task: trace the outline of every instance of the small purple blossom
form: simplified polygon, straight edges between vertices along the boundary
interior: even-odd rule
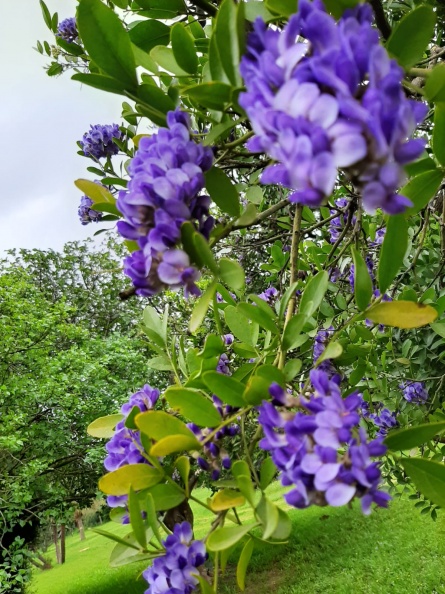
[[[398,425],[396,414],[387,408],[383,408],[379,414],[375,413],[368,416],[378,428],[378,431],[376,435],[377,438],[385,438],[389,431],[394,428]]]
[[[223,337],[225,345],[228,346],[232,345],[234,341],[234,337],[233,334],[229,334],[231,333],[224,335]]]
[[[222,353],[218,362],[216,371],[222,374],[229,376],[231,375],[230,367],[229,366],[230,362],[228,357],[224,352],[223,355]]]
[[[321,0],[299,0],[298,13],[290,17],[288,24],[281,30],[269,27],[259,17],[254,24],[254,31],[248,38],[247,51],[241,62],[240,69],[248,91],[240,95],[239,101],[249,117],[255,136],[246,144],[252,152],[266,152],[276,163],[265,168],[261,182],[279,184],[293,190],[288,199],[313,207],[319,206],[333,193],[339,168],[362,192],[364,206],[369,212],[379,208],[390,214],[402,213],[411,203],[409,199],[396,193],[405,181],[404,165],[418,158],[424,149],[424,140],[410,139],[416,127],[426,116],[427,105],[407,98],[402,87],[403,71],[380,44],[378,31],[372,26],[373,14],[371,7],[363,4],[345,12],[338,22],[328,15]]]
[[[119,147],[115,144],[114,139],[122,140],[124,135],[120,130],[118,124],[104,125],[96,124],[98,125],[91,125],[89,131],[84,134],[82,139],[79,143],[85,156],[92,157],[97,160],[102,158],[114,156],[119,152]]]
[[[73,43],[78,41],[78,33],[76,19],[75,17],[71,17],[65,19],[58,24],[56,36],[60,38],[69,43]]]
[[[258,295],[258,297],[265,301],[269,304],[273,303],[278,294],[278,290],[274,287],[269,287],[263,292]]]
[[[193,540],[193,532],[189,522],[183,522],[175,525],[173,534],[169,535],[163,542],[165,549],[165,554],[154,559],[152,565],[142,573],[149,586],[144,594],[191,594],[199,584],[197,577],[199,573],[198,568],[205,563],[208,556],[203,541]]]
[[[80,201],[80,204],[78,208],[78,214],[80,221],[82,225],[86,225],[92,222],[99,222],[103,216],[102,212],[92,209],[93,202],[88,196],[83,196]]]
[[[313,363],[315,364],[325,350],[327,344],[331,338],[334,332],[334,328],[332,326],[327,329],[318,331],[314,339],[313,358]],[[322,361],[318,367],[318,369],[323,371],[331,377],[338,376],[336,377],[340,378],[340,374],[333,364],[332,360],[328,359]]]
[[[309,399],[305,397],[293,398],[275,383],[270,387],[273,403],[265,401],[259,408],[259,423],[263,426],[264,436],[260,443],[261,448],[270,451],[273,460],[281,474],[281,481],[284,486],[292,486],[292,490],[285,496],[287,502],[297,508],[304,508],[313,504],[339,506],[347,504],[355,497],[360,498],[363,512],[369,514],[372,502],[385,508],[390,496],[379,489],[381,475],[378,462],[372,459],[381,456],[387,451],[380,438],[369,441],[365,430],[359,427],[360,417],[358,412],[363,401],[361,394],[353,393],[343,399],[338,383],[334,381],[322,370],[312,370],[310,376],[314,390]],[[301,407],[305,412],[290,412],[290,407]],[[281,411],[277,405],[285,405],[285,410]]]
[[[425,404],[429,397],[428,391],[426,389],[423,382],[404,382],[399,385],[400,388],[406,401],[412,404]]]

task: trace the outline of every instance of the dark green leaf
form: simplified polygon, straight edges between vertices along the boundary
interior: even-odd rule
[[[176,62],[182,69],[191,74],[195,73],[198,67],[198,59],[195,48],[193,37],[183,24],[178,22],[174,24],[171,30],[171,40],[173,52]]]
[[[231,288],[235,290],[243,290],[245,282],[245,278],[244,269],[236,262],[227,258],[221,258],[219,261],[219,275],[222,281]]]
[[[200,255],[200,257],[204,265],[208,267],[214,274],[218,274],[219,270],[218,265],[215,260],[212,252],[209,246],[208,242],[201,233],[195,231],[193,238],[194,245],[196,250]]]
[[[202,378],[207,387],[225,403],[235,407],[243,407],[245,403],[243,398],[243,394],[245,386],[240,382],[233,378],[215,371],[208,371],[203,374]]]
[[[389,217],[387,228],[382,247],[380,260],[378,270],[378,278],[380,291],[383,295],[391,284],[398,272],[402,264],[408,245],[408,224],[403,214]]]
[[[417,176],[411,180],[400,190],[400,194],[406,196],[413,202],[414,206],[410,208],[405,213],[409,215],[415,214],[425,207],[433,197],[434,198],[439,188],[443,178],[443,172],[437,169],[428,171]]]
[[[128,501],[128,505],[130,520],[134,535],[137,541],[141,546],[144,550],[147,547],[146,530],[142,516],[140,507],[138,497],[131,485],[130,488]]]
[[[220,60],[225,73],[233,86],[240,86],[242,82],[239,72],[239,63],[243,50],[243,43],[238,24],[240,5],[235,4],[234,0],[223,0],[219,9],[216,21],[214,33],[215,38]]]
[[[77,11],[77,24],[81,38],[86,49],[93,60],[107,74],[121,82],[126,88],[131,89],[137,85],[136,68],[130,38],[118,16],[99,0],[80,0]]]
[[[264,378],[259,376],[253,376],[248,380],[243,396],[244,399],[247,404],[256,406],[261,404],[263,400],[266,400],[270,398],[269,391],[270,384],[270,380]]]
[[[178,411],[189,420],[198,425],[205,427],[217,427],[221,422],[221,417],[212,402],[205,397],[199,392],[191,389],[173,386],[168,388],[165,393],[165,397],[172,408]]]
[[[247,525],[219,528],[210,534],[207,540],[207,546],[208,550],[216,552],[227,548],[239,542],[249,531],[258,524],[250,524],[252,525]]]
[[[226,105],[231,102],[232,96],[232,91],[231,87],[223,82],[214,81],[186,87],[181,89],[181,93],[187,96],[200,105],[207,108],[221,111],[225,109]]]
[[[267,9],[271,11],[272,13],[280,15],[285,17],[289,17],[297,11],[297,4],[296,0],[266,0],[266,5]]]
[[[222,211],[232,216],[239,216],[240,212],[239,196],[235,186],[223,170],[214,166],[210,170],[205,173],[206,188],[212,198]]]
[[[259,328],[257,323],[247,321],[245,317],[240,315],[236,307],[231,306],[227,306],[224,311],[225,319],[228,326],[232,332],[237,338],[253,347],[257,344]]]
[[[153,498],[155,511],[165,511],[177,507],[185,498],[185,493],[178,487],[171,484],[159,484],[149,489],[149,492]]]
[[[301,298],[299,306],[299,312],[309,316],[316,312],[323,299],[328,287],[328,273],[325,271],[321,271],[309,280]]]
[[[174,56],[172,49],[159,44],[150,51],[150,55],[157,64],[169,72],[179,77],[187,77],[188,73],[179,66]]]
[[[385,439],[385,443],[389,449],[394,451],[411,449],[422,445],[434,438],[437,435],[445,431],[445,422],[433,423],[423,424],[391,432]]]
[[[138,47],[146,52],[150,52],[155,46],[162,45],[168,45],[170,38],[170,28],[161,21],[150,19],[139,23],[130,29],[129,34],[131,41]]]
[[[277,469],[271,457],[267,457],[262,463],[260,469],[260,486],[262,490],[265,490],[275,477],[277,473]]]
[[[241,303],[237,306],[237,310],[244,316],[248,319],[259,324],[259,326],[268,330],[274,334],[278,334],[279,332],[278,328],[273,320],[263,311],[257,306],[252,304],[245,303]]]
[[[440,102],[445,102],[445,63],[440,63],[432,69],[430,74],[426,80],[425,86],[425,90],[426,96],[429,101]]]
[[[282,341],[282,347],[284,351],[292,350],[296,346],[298,338],[307,320],[307,315],[300,313],[293,316],[289,321],[286,326],[284,330]]]
[[[421,5],[404,16],[393,30],[386,46],[389,53],[396,58],[404,68],[408,68],[414,65],[422,59],[425,50],[433,37],[436,20],[436,17],[432,7],[425,5]]]
[[[43,16],[44,21],[47,26],[51,31],[52,29],[52,22],[51,15],[48,8],[43,0],[40,0],[40,4]]]
[[[402,459],[402,464],[405,470],[421,493],[437,505],[445,508],[445,465],[435,461],[420,458]]]
[[[358,308],[363,311],[368,307],[371,300],[373,290],[372,281],[365,261],[359,251],[354,247],[351,247],[354,265],[354,284],[355,300]]]

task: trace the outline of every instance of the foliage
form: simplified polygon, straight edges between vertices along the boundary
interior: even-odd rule
[[[445,86],[442,43],[443,9],[436,3],[337,2],[300,0],[294,17],[295,2],[144,0],[80,0],[75,21],[62,22],[41,2],[45,22],[55,36],[56,50],[44,43],[36,49],[53,57],[49,76],[74,68],[73,80],[124,96],[121,127],[113,126],[112,148],[105,150],[104,133],[110,126],[95,126],[87,135],[98,150],[81,154],[95,163],[86,169],[97,178],[75,182],[88,199],[89,220],[114,224],[129,253],[122,264],[133,285],[123,296],[151,298],[143,314],[143,329],[153,354],[147,365],[170,376],[157,406],[129,402],[121,408],[122,417],[106,449],[115,455],[115,467],[99,481],[115,516],[131,521],[131,532],[116,541],[111,562],[151,561],[165,573],[164,587],[173,587],[168,563],[175,525],[192,522],[193,488],[201,481],[212,486],[213,497],[206,503],[207,529],[203,538],[215,569],[211,586],[200,574],[179,590],[201,589],[204,594],[218,591],[220,571],[234,545],[244,545],[237,571],[237,584],[243,590],[249,557],[260,541],[271,546],[290,537],[291,520],[265,492],[277,471],[284,485],[293,487],[284,497],[292,506],[343,505],[360,497],[364,513],[387,505],[386,487],[396,496],[407,491],[434,520],[443,503],[444,451],[442,433],[445,414],[443,391],[445,204],[442,190],[444,157],[443,99]],[[108,294],[90,330],[113,340],[113,294]],[[63,326],[70,302],[59,301],[48,312]],[[62,371],[58,353],[48,370],[66,394]],[[109,435],[117,417],[92,425],[92,435]],[[117,398],[102,401],[101,415],[116,412]],[[252,511],[248,523],[236,511],[246,502]],[[156,573],[149,569],[145,574],[153,593]],[[112,160],[118,149],[124,160],[118,171]],[[84,295],[87,311],[97,307]],[[74,444],[84,440],[74,427]],[[75,327],[67,340],[80,340]],[[186,300],[174,292],[183,287]]]

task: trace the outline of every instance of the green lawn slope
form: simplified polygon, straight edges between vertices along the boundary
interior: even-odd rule
[[[279,546],[260,546],[255,550],[248,572],[246,594],[445,594],[445,518],[441,512],[436,522],[418,512],[409,501],[395,500],[388,510],[375,510],[370,517],[364,517],[356,505],[352,509],[314,508],[291,511],[293,530],[288,544]],[[146,565],[136,564],[113,569],[108,566],[108,559],[114,544],[91,531],[87,531],[85,541],[81,542],[76,534],[67,539],[66,564],[45,572],[35,572],[30,591],[33,594],[142,594],[148,586],[139,577]],[[237,590],[234,577],[239,548],[232,555],[225,575],[220,580],[222,594],[234,594]],[[194,505],[196,537],[202,536],[206,528],[206,517],[199,506]],[[129,527],[110,523],[102,528],[122,536],[129,531]],[[276,483],[268,491],[272,500],[279,501],[283,492]],[[247,519],[251,513],[246,507],[239,515]],[[198,496],[205,498],[208,493],[199,489]],[[48,551],[54,561],[54,550]]]

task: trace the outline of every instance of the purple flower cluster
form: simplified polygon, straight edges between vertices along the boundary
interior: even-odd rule
[[[313,504],[339,506],[347,504],[355,497],[360,498],[363,512],[369,514],[372,502],[385,508],[391,496],[379,489],[381,475],[378,462],[371,459],[382,456],[387,450],[380,439],[368,441],[366,431],[359,427],[360,418],[358,411],[362,401],[361,395],[354,393],[343,399],[337,382],[330,379],[326,373],[320,370],[311,370],[310,378],[315,392],[308,399],[304,397],[292,398],[277,383],[270,386],[271,402],[264,401],[259,408],[259,421],[264,431],[264,437],[260,443],[260,448],[270,451],[274,463],[281,473],[282,485],[294,487],[284,498],[289,504],[298,508],[304,508]],[[299,406],[304,412],[293,412],[288,409],[292,406]],[[286,407],[283,411],[278,406]]]
[[[155,559],[150,567],[142,573],[149,586],[144,594],[189,594],[194,591],[199,583],[197,577],[199,567],[204,564],[208,556],[203,541],[193,540],[192,528],[188,522],[184,522],[175,525],[173,534],[169,535],[163,542],[166,554]]]
[[[348,218],[346,213],[340,214],[330,221],[328,231],[330,235],[329,243],[335,244],[339,238],[347,222],[347,218]],[[336,199],[335,203],[336,207],[340,209],[345,209],[349,202],[346,198]],[[330,210],[332,215],[338,211]]]
[[[424,404],[428,400],[429,396],[428,392],[424,386],[423,382],[404,382],[399,386],[403,393],[403,397],[410,403],[415,404]]]
[[[106,125],[95,124],[90,126],[90,130],[84,134],[82,139],[79,143],[85,156],[92,157],[97,160],[115,155],[119,152],[119,147],[115,144],[114,139],[122,140],[124,135],[120,130],[118,124]]]
[[[121,407],[121,411],[125,418],[117,424],[114,435],[105,446],[108,454],[104,461],[105,468],[109,471],[113,471],[125,465],[129,464],[148,463],[142,454],[143,448],[141,444],[139,431],[129,430],[125,425],[126,419],[135,406],[141,412],[145,412],[154,408],[160,394],[158,390],[146,384],[142,389],[131,396],[128,402]],[[128,499],[127,495],[121,496],[108,496],[107,502],[110,507],[125,507]],[[128,514],[123,518],[123,523],[129,523]]]
[[[78,39],[78,33],[76,20],[73,16],[69,18],[65,19],[58,24],[56,36],[60,38],[69,43],[75,43]]]
[[[384,438],[388,433],[393,428],[397,427],[398,423],[395,413],[391,411],[387,408],[383,408],[377,415],[377,413],[369,414],[368,416],[378,428],[376,436],[378,438]]]
[[[207,238],[215,222],[209,215],[210,198],[199,194],[205,185],[204,174],[213,164],[213,154],[210,148],[196,143],[190,139],[190,121],[187,114],[178,110],[167,113],[168,128],[161,128],[153,136],[141,138],[138,149],[128,168],[130,179],[127,191],[121,191],[116,205],[125,219],[117,224],[119,233],[127,239],[137,241],[140,249],[132,253],[124,262],[124,271],[132,280],[138,295],[151,296],[166,288],[177,289],[184,285],[186,298],[189,293],[199,296],[200,292],[195,283],[201,275],[190,263],[188,255],[176,247],[180,240],[181,224],[190,220],[197,221],[198,230]]]
[[[334,329],[332,326],[325,330],[320,330],[316,335],[314,339],[313,358],[314,365],[320,357],[324,351],[326,347],[326,343],[331,339]],[[340,376],[331,359],[323,360],[317,368],[327,374],[331,378],[337,375],[339,379]]]
[[[347,11],[337,23],[326,11],[321,0],[300,0],[297,14],[293,15],[283,30],[269,27],[259,18],[254,25],[254,32],[249,36],[247,50],[240,67],[248,92],[240,94],[240,104],[248,114],[255,136],[247,145],[252,152],[265,152],[277,162],[266,168],[261,182],[280,184],[293,190],[288,199],[313,207],[321,205],[333,192],[339,167],[362,193],[364,206],[369,212],[379,208],[390,214],[402,213],[411,203],[407,198],[396,193],[405,180],[404,165],[416,159],[424,149],[423,139],[409,139],[427,112],[427,105],[406,98],[402,87],[403,71],[380,44],[378,32],[372,25],[372,8],[365,3]]]
[[[274,287],[273,288],[272,286],[268,288],[263,292],[258,295],[258,297],[265,301],[269,304],[273,303],[278,294],[278,290]]]
[[[231,468],[231,461],[230,457],[223,447],[221,442],[226,437],[233,437],[239,433],[239,426],[236,424],[230,424],[219,429],[212,440],[204,444],[202,455],[197,458],[197,463],[202,470],[210,472],[212,480],[218,480],[221,472],[221,467],[227,470]],[[222,421],[232,414],[236,409],[228,405],[223,405],[222,401],[215,395],[212,396],[214,406],[219,412]],[[204,441],[213,429],[208,428],[201,428],[193,423],[188,423],[187,426],[196,436],[200,441]]]
[[[370,242],[370,246],[375,247],[382,245],[386,233],[386,229],[387,228],[383,227],[379,229],[376,232],[374,240]]]
[[[232,375],[229,365],[230,365],[230,361],[228,356],[224,353],[220,355],[220,357],[218,362],[216,371],[223,374],[228,376]],[[232,343],[233,341],[233,335],[225,335],[227,336],[231,336],[232,338]]]
[[[103,217],[103,213],[95,210],[91,208],[93,202],[88,196],[83,196],[81,199],[80,204],[78,208],[78,214],[80,221],[82,225],[86,225],[92,222],[98,222]]]

